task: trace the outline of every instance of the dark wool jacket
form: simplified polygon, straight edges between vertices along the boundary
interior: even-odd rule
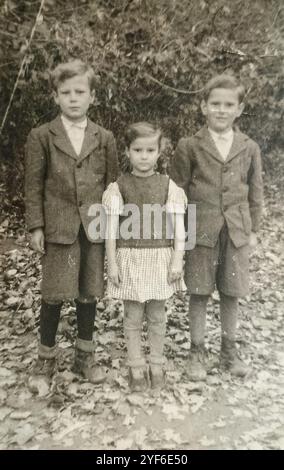
[[[189,204],[196,204],[196,211],[197,221],[196,234],[197,244],[210,247],[215,246],[222,226],[226,221],[230,237],[236,247],[247,244],[250,233],[259,229],[263,202],[263,190],[260,149],[256,143],[246,135],[240,132],[235,132],[231,149],[225,162],[220,154],[206,126],[191,138],[183,138],[179,141],[171,167],[170,176],[177,184],[183,188],[188,198]]]
[[[88,119],[81,154],[77,156],[64,128],[61,118],[57,116],[55,120],[34,129],[29,134],[26,147],[25,197],[26,211],[26,221],[28,230],[43,227],[47,242],[66,244],[71,244],[76,240],[81,222],[88,237],[88,226],[92,220],[88,213],[90,206],[95,203],[101,203],[102,195],[107,185],[117,179],[118,171],[118,164],[116,146],[113,134]]]

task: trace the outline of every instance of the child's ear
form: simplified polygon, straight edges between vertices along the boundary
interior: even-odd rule
[[[95,90],[91,90],[91,94],[90,92],[91,96],[91,101],[90,99],[91,104],[93,104],[95,100]]]
[[[57,105],[59,104],[58,99],[58,95],[56,91],[53,91],[52,94],[54,100]]]
[[[240,103],[239,105],[238,114],[237,112],[237,117],[240,117],[243,112],[245,106],[244,103]]]
[[[207,104],[204,99],[203,101],[202,99],[201,104],[201,110],[203,115],[206,116],[207,114]]]

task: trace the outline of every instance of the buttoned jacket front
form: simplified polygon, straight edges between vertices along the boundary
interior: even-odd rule
[[[182,138],[179,142],[171,165],[170,176],[187,193],[189,204],[196,204],[196,244],[211,247],[215,246],[221,229],[226,221],[230,237],[237,248],[247,244],[250,233],[259,229],[263,200],[263,191],[260,150],[257,144],[246,135],[240,132],[234,132],[233,142],[228,156],[225,161],[219,153],[207,128],[203,127],[195,136],[188,138]]]
[[[53,243],[70,244],[75,242],[81,222],[90,241],[94,241],[88,234],[88,228],[92,218],[89,211],[92,205],[101,202],[103,192],[109,183],[115,181],[118,175],[118,164],[116,147],[113,134],[88,119],[85,135],[80,155],[77,156],[64,128],[61,118],[58,116],[55,120],[32,130],[28,137],[26,148],[25,196],[26,212],[26,221],[28,230],[43,227],[46,241]],[[97,238],[97,242],[104,241]]]

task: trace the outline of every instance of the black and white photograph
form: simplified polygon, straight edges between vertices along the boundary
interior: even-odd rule
[[[284,295],[283,242],[284,124],[284,3],[279,0],[0,0],[0,437],[1,451],[93,451],[93,465],[189,465],[194,455],[209,455],[208,451],[284,451]]]

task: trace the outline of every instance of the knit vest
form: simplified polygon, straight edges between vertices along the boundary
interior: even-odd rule
[[[172,227],[170,219],[166,213],[165,207],[168,197],[169,179],[167,175],[155,174],[148,177],[140,177],[130,174],[123,174],[118,178],[117,183],[124,202],[124,210],[119,219],[119,238],[117,241],[117,247],[148,248],[155,248],[171,246],[173,244]],[[125,205],[132,205],[128,207]]]

